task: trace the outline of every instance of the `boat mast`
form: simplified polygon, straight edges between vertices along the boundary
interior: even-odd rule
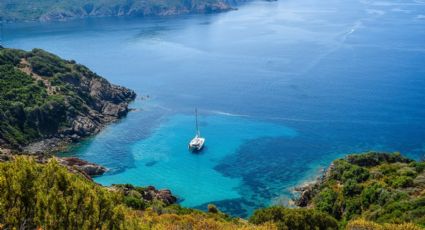
[[[196,134],[199,138],[200,137],[200,133],[198,125],[198,117],[197,108],[195,108],[195,113],[196,117],[195,115],[196,119]]]

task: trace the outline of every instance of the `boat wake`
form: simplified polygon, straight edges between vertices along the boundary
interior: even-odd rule
[[[237,117],[250,117],[252,116],[241,114],[237,114],[225,112],[221,111],[214,110],[210,111],[210,113],[218,115],[226,116]]]

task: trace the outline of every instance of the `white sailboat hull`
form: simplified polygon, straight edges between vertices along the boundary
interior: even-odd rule
[[[191,140],[189,144],[189,149],[192,151],[198,151],[202,150],[203,146],[204,148],[205,138],[199,137],[197,136]]]

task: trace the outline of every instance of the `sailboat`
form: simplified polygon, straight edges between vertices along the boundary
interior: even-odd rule
[[[197,109],[195,109],[196,123],[196,134],[194,138],[190,141],[189,146],[189,150],[194,152],[201,151],[203,147],[205,142],[205,138],[201,137],[200,130],[199,132],[198,120],[198,116]]]

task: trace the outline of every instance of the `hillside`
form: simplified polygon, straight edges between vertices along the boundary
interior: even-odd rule
[[[106,188],[98,185],[77,174],[70,173],[53,158],[46,164],[38,164],[30,157],[16,157],[13,161],[0,162],[0,229],[145,229],[260,229],[274,229],[271,224],[260,226],[250,224],[243,220],[230,217],[211,207],[209,213],[183,208],[177,205],[171,205],[158,198],[152,197],[147,198],[144,194],[150,188],[132,187],[130,192],[125,192],[129,185]]]
[[[364,186],[358,198],[368,202],[367,206],[341,206],[351,201],[354,197],[348,197],[341,192],[350,190],[339,183],[339,179],[331,179],[323,183],[318,189],[310,208],[299,208],[271,207],[257,210],[248,221],[231,217],[221,212],[213,205],[209,205],[207,212],[182,207],[174,203],[177,199],[167,190],[156,190],[151,187],[136,187],[129,185],[117,185],[110,187],[102,187],[78,173],[70,173],[68,169],[60,165],[54,157],[43,164],[38,163],[31,157],[16,156],[5,162],[0,161],[0,229],[135,229],[219,229],[300,230],[308,229],[389,230],[399,229],[418,230],[423,226],[424,199],[421,179],[423,174],[424,164],[401,158],[393,158],[386,162],[381,161],[380,155],[372,158],[379,160],[379,165],[358,167],[368,167],[367,172],[377,172],[381,169],[411,170],[407,177],[414,178],[412,184],[397,183],[401,180],[393,180],[394,171],[379,179],[383,189],[376,193],[370,191],[376,191],[375,181],[374,176],[363,181],[366,170],[352,178],[363,178],[359,186]],[[337,194],[336,202],[331,202],[333,196],[325,195],[330,188]],[[363,164],[363,160],[357,159],[353,165]],[[344,167],[347,176],[353,171]],[[359,155],[369,159],[372,155]],[[386,203],[379,204],[377,200],[383,201],[385,199]],[[385,182],[385,178],[390,180],[395,182]],[[341,163],[346,160],[336,160]]]
[[[226,11],[233,9],[230,4],[236,1],[220,0],[129,0],[70,0],[66,1],[62,0],[42,0],[38,1],[26,0],[5,0],[0,2],[0,16],[6,21],[53,21],[89,17],[124,16],[162,16],[183,14],[196,13],[208,13]]]
[[[417,162],[404,157],[397,153],[391,154],[370,152],[372,153],[350,155],[343,159],[339,159],[333,162],[331,166],[322,179],[317,183],[304,188],[301,196],[297,203],[301,206],[306,206],[329,214],[336,218],[343,227],[350,221],[357,219],[363,219],[379,223],[400,223],[410,222],[425,227],[425,162]]]
[[[77,140],[97,133],[107,124],[120,118],[128,113],[128,103],[134,99],[136,95],[133,91],[122,87],[113,85],[84,66],[71,61],[64,60],[54,55],[39,49],[35,49],[29,52],[12,49],[0,48],[0,147],[21,151],[30,144],[36,142],[25,150],[32,152],[42,151],[62,141],[68,142]]]

